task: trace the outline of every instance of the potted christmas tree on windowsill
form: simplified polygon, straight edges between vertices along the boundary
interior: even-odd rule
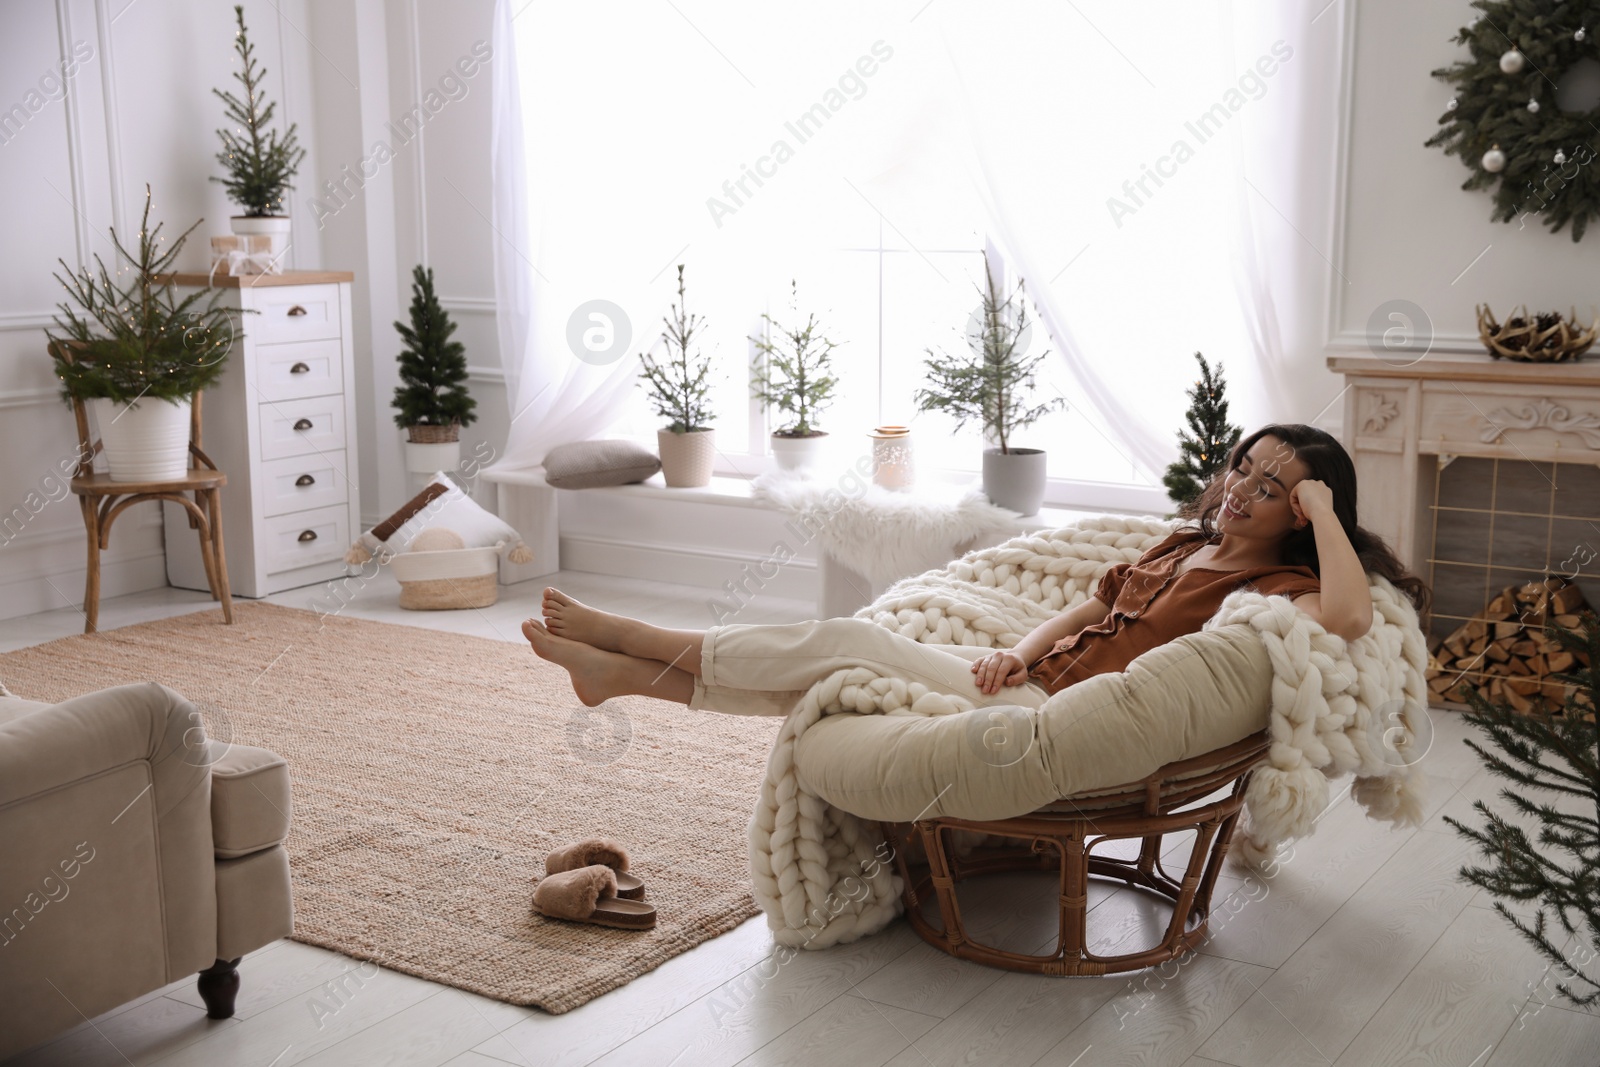
[[[640,353],[642,382],[658,415],[671,421],[656,433],[663,476],[667,487],[698,487],[710,484],[714,468],[715,447],[709,396],[711,387],[708,379],[712,361],[697,348],[696,336],[703,324],[703,316],[686,312],[684,265],[678,265],[678,301],[673,305],[671,318],[664,316],[662,339],[666,352],[660,363],[647,352]]]
[[[955,417],[957,430],[970,420],[978,423],[989,446],[982,455],[982,483],[984,492],[991,502],[1027,517],[1038,513],[1046,492],[1046,453],[1043,449],[1019,447],[1012,443],[1015,434],[1066,403],[1059,395],[1035,406],[1027,404],[1038,368],[1049,350],[1032,357],[1024,357],[1031,333],[1023,283],[1004,296],[986,252],[984,258],[985,287],[980,290],[981,304],[966,329],[967,351],[954,354],[926,350],[927,385],[916,392],[916,403],[920,411],[941,411]]]
[[[752,394],[770,410],[774,408],[793,416],[791,421],[773,431],[770,439],[775,461],[781,470],[804,470],[814,466],[828,434],[817,426],[817,414],[830,403],[838,380],[832,375],[831,352],[838,345],[822,333],[814,313],[808,314],[803,325],[799,324],[797,286],[791,281],[792,325],[784,327],[768,313],[762,316],[770,329],[762,336],[750,338],[763,360],[752,369]]]
[[[394,325],[405,345],[398,357],[401,383],[394,391],[395,424],[407,430],[406,468],[413,473],[429,473],[458,467],[460,429],[476,420],[475,401],[464,386],[469,373],[462,343],[450,339],[456,328],[435,295],[432,271],[419,265],[414,268],[409,326],[396,320]]]

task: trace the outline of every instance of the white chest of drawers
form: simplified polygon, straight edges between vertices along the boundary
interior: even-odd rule
[[[225,290],[221,301],[243,310],[242,337],[234,346],[221,380],[203,395],[203,448],[229,480],[222,490],[224,548],[233,594],[252,598],[345,576],[343,557],[359,528],[351,293],[352,274],[345,272],[292,272],[279,275],[217,276],[211,283]],[[207,590],[203,563],[183,509],[164,503],[168,579],[174,587]],[[180,295],[207,282],[206,275],[175,274]]]

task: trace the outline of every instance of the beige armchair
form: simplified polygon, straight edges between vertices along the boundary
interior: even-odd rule
[[[0,1052],[0,1057],[26,1049],[116,1006],[198,971],[199,990],[213,1019],[232,1016],[241,956],[292,932],[292,907],[285,841],[292,809],[286,762],[268,750],[208,740],[195,706],[167,687],[148,683],[107,688],[53,705],[0,696]]]

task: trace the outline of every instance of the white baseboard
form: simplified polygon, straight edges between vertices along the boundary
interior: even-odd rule
[[[0,620],[66,608],[81,610],[87,571],[85,530],[25,530],[0,547]],[[114,527],[111,548],[101,556],[101,599],[167,586],[165,550],[159,512],[152,509],[152,521],[133,523],[126,517]]]
[[[86,564],[48,574],[38,574],[0,583],[0,620],[66,608],[81,610],[86,574]],[[167,584],[165,553],[158,550],[152,553],[114,557],[108,554],[101,561],[101,600],[156,588],[164,588]]]

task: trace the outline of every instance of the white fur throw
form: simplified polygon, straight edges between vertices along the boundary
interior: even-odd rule
[[[1311,833],[1328,802],[1328,779],[1355,772],[1353,794],[1371,817],[1406,825],[1421,824],[1423,779],[1415,766],[1426,724],[1425,644],[1413,605],[1384,579],[1370,578],[1374,607],[1373,628],[1355,643],[1329,633],[1286,599],[1241,589],[1230,594],[1205,628],[1246,626],[1264,643],[1273,668],[1269,755],[1255,771],[1245,797],[1249,820],[1233,854],[1258,865],[1290,839]],[[814,685],[785,721],[770,753],[767,774],[748,832],[754,894],[779,945],[818,948],[851,941],[880,930],[901,913],[901,880],[892,870],[879,826],[827,803],[800,784],[795,765],[796,744],[808,728],[830,713],[945,715],[971,709],[974,704],[874,670],[855,668],[835,672]],[[1101,574],[1111,563],[1132,562],[1178,527],[1152,519],[1106,514],[1065,528],[972,551],[946,567],[900,581],[857,615],[923,642],[1010,647],[1041,621],[1091,596]],[[1044,717],[1068,698],[1070,688],[1052,696],[1038,713]],[[925,815],[963,815],[941,807],[937,797]]]
[[[819,545],[840,562],[871,581],[875,587],[885,587],[897,579],[942,566],[956,555],[957,548],[981,538],[989,544],[1018,530],[1016,513],[991,504],[979,489],[970,490],[958,496],[925,489],[914,494],[886,489],[871,482],[851,467],[837,484],[786,472],[767,473],[752,480],[752,498],[789,514],[797,525],[814,532]]]

